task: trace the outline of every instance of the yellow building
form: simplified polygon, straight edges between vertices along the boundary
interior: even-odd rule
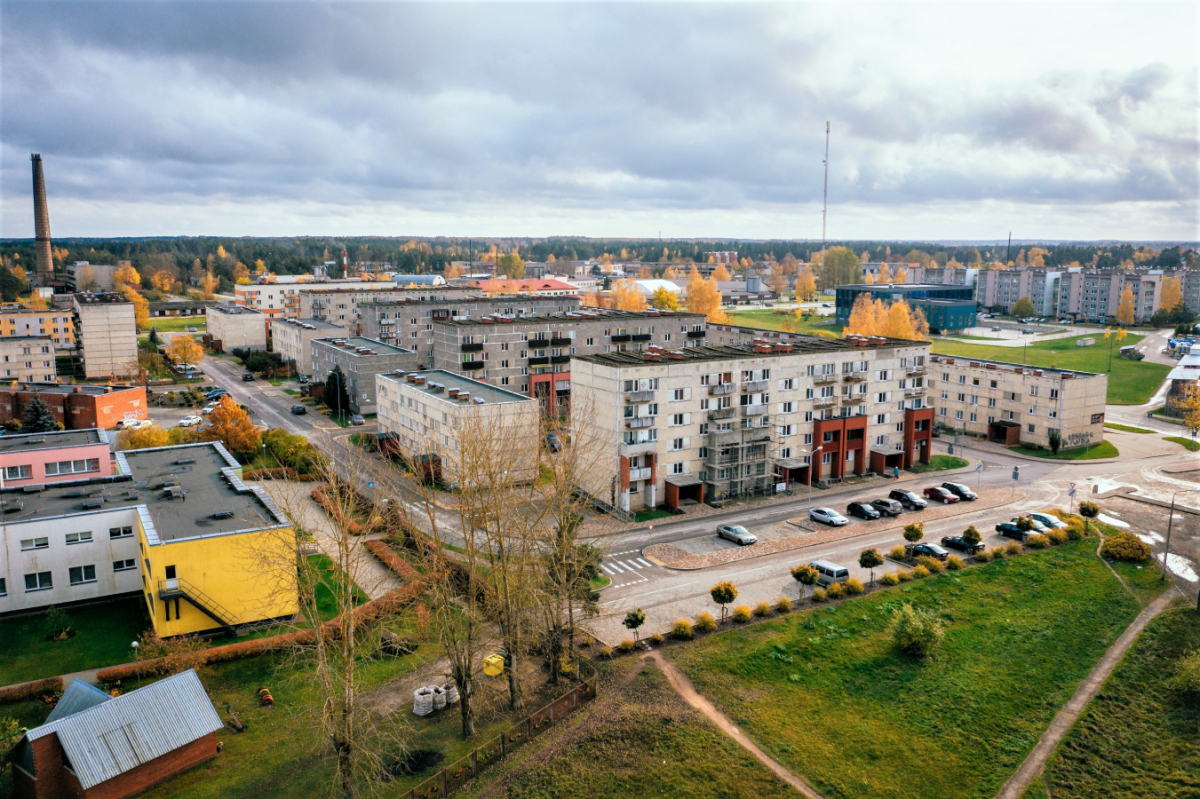
[[[73,313],[70,309],[57,309],[35,310],[19,307],[0,309],[0,338],[27,336],[46,336],[52,339],[57,349],[73,349],[76,341]]]

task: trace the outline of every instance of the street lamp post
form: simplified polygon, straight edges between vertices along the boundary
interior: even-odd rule
[[[138,641],[133,641],[131,645],[135,653],[136,668],[137,678],[140,683],[140,666],[139,643]]]
[[[1169,556],[1169,551],[1174,515],[1175,499],[1178,494],[1183,493],[1200,493],[1200,488],[1192,488],[1190,489],[1183,489],[1173,493],[1170,508],[1165,546],[1164,550],[1160,580],[1166,580],[1167,563]],[[1198,601],[1198,608],[1200,608],[1200,601]]]

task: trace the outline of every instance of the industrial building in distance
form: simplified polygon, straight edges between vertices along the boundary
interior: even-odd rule
[[[974,287],[952,284],[889,283],[885,284],[854,284],[838,286],[836,290],[835,310],[837,323],[844,326],[848,324],[854,303],[860,295],[865,294],[888,305],[899,300],[904,300],[914,309],[919,308],[924,314],[932,332],[958,332],[975,326],[977,309]]]

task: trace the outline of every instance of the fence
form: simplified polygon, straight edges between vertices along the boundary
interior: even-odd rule
[[[481,770],[505,757],[571,714],[579,707],[595,698],[597,677],[594,675],[569,692],[517,723],[513,727],[475,749],[468,755],[444,768],[438,773],[408,791],[406,799],[440,799],[448,796],[478,775]]]

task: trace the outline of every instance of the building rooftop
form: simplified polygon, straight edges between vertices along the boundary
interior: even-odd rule
[[[492,315],[470,318],[433,320],[434,323],[462,327],[489,326],[493,327],[498,323],[520,325],[555,324],[569,324],[575,322],[604,320],[633,322],[638,321],[672,319],[677,318],[692,321],[705,318],[703,314],[687,312],[656,311],[638,312],[582,307],[579,310],[559,313],[518,316],[502,316]]]
[[[546,290],[571,291],[577,290],[575,286],[555,279],[492,279],[479,281],[479,288],[485,291],[513,290],[517,292],[534,292]]]
[[[465,405],[469,403],[460,399],[463,393],[469,394],[471,404],[483,405],[516,402],[538,402],[535,398],[465,377],[461,375],[443,370],[429,370],[417,372],[389,374],[385,373],[376,376],[392,382],[403,384],[409,390],[414,390],[448,404]]]
[[[373,339],[362,337],[328,337],[313,340],[314,345],[318,343],[336,347],[346,354],[357,357],[368,357],[374,355],[385,355],[408,354],[412,351]]]
[[[82,430],[70,430],[14,435],[7,435],[0,437],[0,454],[100,444],[108,444],[109,440],[106,431],[97,429],[84,429]]]
[[[103,292],[97,293],[86,292],[74,294],[75,301],[82,305],[117,304],[130,304],[130,302],[124,295],[114,292]]]
[[[1017,363],[987,360],[958,356],[950,356],[934,354],[929,357],[930,364],[961,364],[978,365],[982,368],[991,368],[1009,371],[1019,369],[1028,374],[1042,373],[1052,375],[1069,375],[1079,377],[1108,377],[1104,374],[1049,367],[1040,367]]]
[[[955,284],[931,283],[900,283],[891,282],[887,283],[868,284],[864,283],[856,284],[843,284],[836,287],[840,289],[857,289],[873,291],[889,290],[906,292],[935,289],[942,290],[963,290],[963,286]]]
[[[374,307],[388,307],[401,306],[407,304],[428,304],[434,302],[445,304],[461,304],[485,301],[524,300],[532,300],[545,302],[578,299],[573,296],[551,296],[531,294],[478,294],[469,295],[440,300],[424,297],[411,297],[402,299],[380,300],[372,300],[360,303],[359,308]]]
[[[873,337],[873,343],[858,343],[852,338],[835,339],[801,336],[772,344],[770,349],[727,345],[692,347],[675,350],[663,350],[658,361],[646,360],[647,351],[635,352],[616,352],[576,356],[576,360],[585,361],[607,366],[631,366],[649,364],[669,364],[677,362],[714,361],[776,356],[786,354],[816,354],[854,351],[892,347],[921,346],[924,342],[878,337]]]
[[[261,315],[258,310],[245,306],[235,305],[212,305],[205,309],[228,315],[250,314]]]
[[[309,318],[301,319],[284,318],[286,319],[272,319],[272,325],[283,325],[317,331],[328,330],[344,330],[345,326],[340,326],[326,321]]]
[[[448,285],[412,286],[389,282],[384,283],[376,282],[374,283],[342,283],[335,285],[331,283],[310,283],[300,284],[299,293],[339,291],[353,291],[358,293],[391,292],[402,291],[425,292],[434,292],[442,290],[459,291],[463,289]]]
[[[19,384],[17,389],[12,389],[9,384],[0,383],[0,393],[15,390],[23,392],[54,394],[63,394],[76,393],[94,396],[124,391],[130,391],[145,388],[141,386],[128,386],[118,385],[114,386],[92,385],[72,385],[53,383],[44,383],[31,382]]]
[[[3,492],[5,519],[9,524],[35,519],[61,517],[126,508],[138,508],[150,544],[239,533],[289,525],[286,520],[263,490],[246,487],[237,476],[238,462],[217,442],[140,450],[117,452],[119,476],[38,486],[39,490],[11,489]]]
[[[40,336],[31,335],[27,336],[18,336],[4,337],[0,341],[5,342],[38,341],[48,341],[52,340],[50,336]]]

